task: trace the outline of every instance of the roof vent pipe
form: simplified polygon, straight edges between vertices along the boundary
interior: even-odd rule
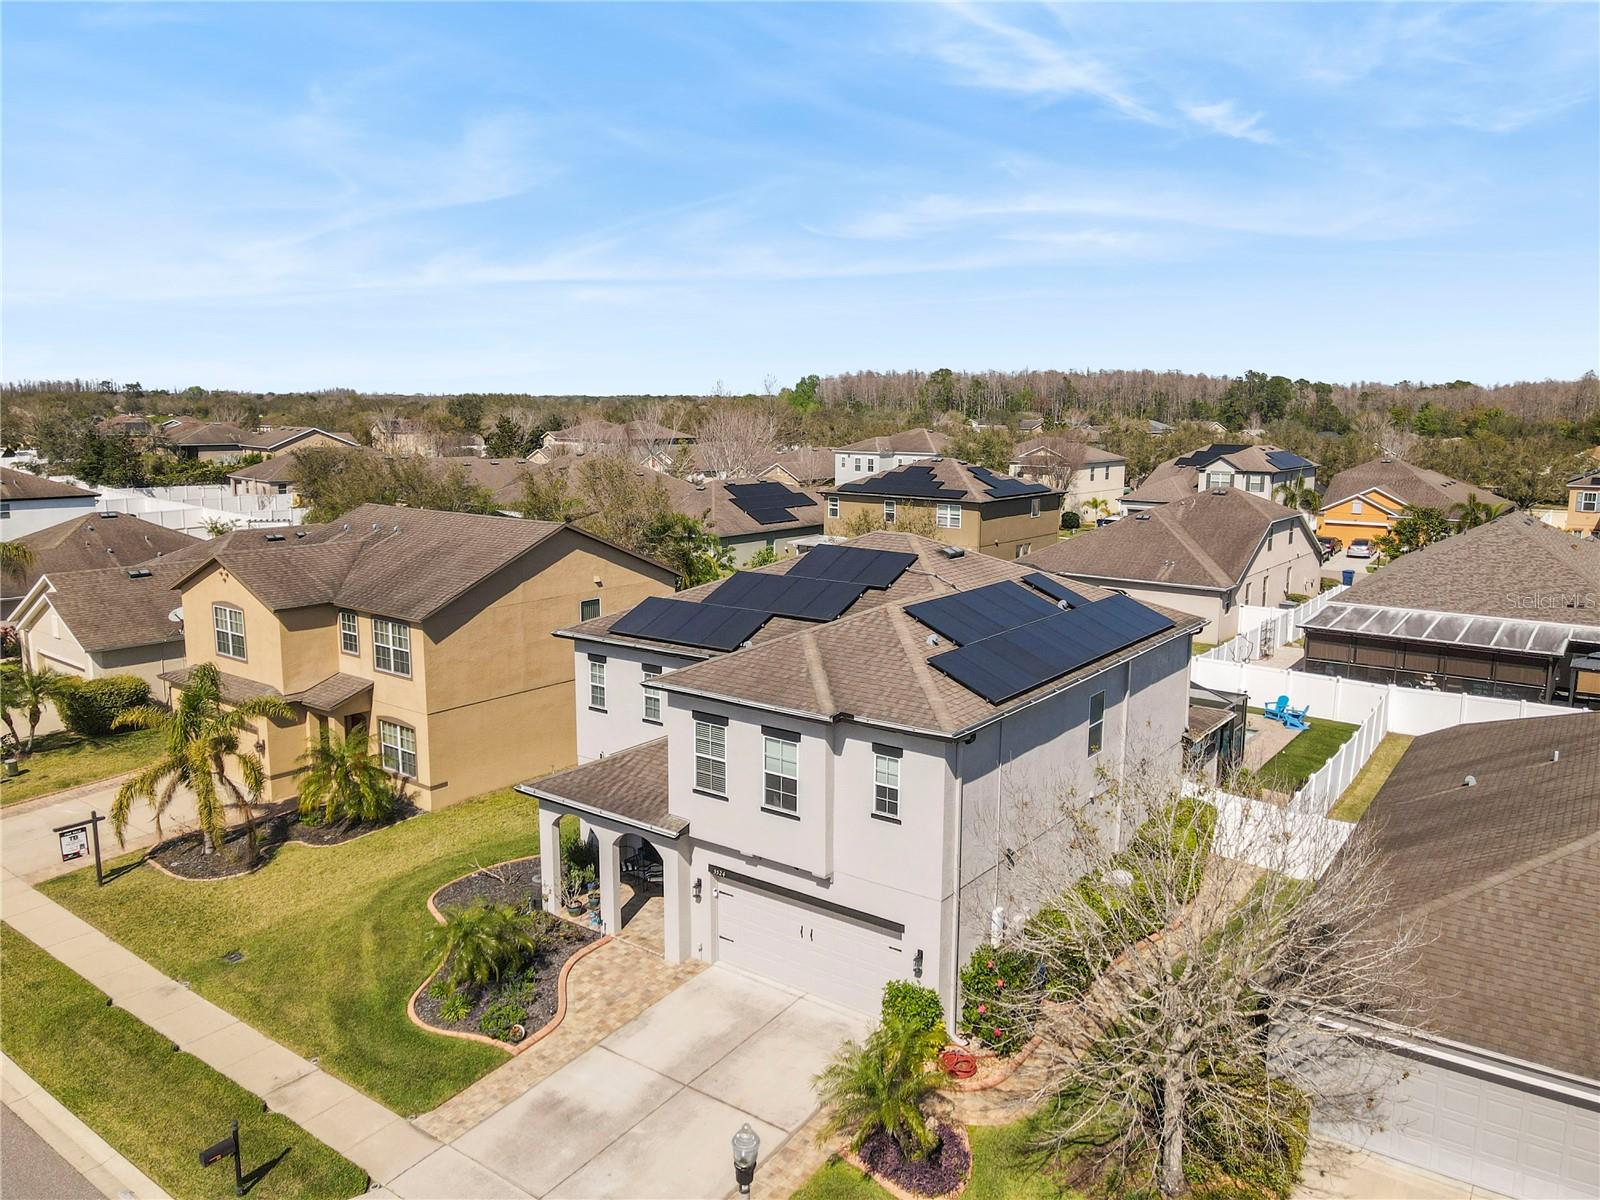
[[[1557,763],[1560,761],[1561,751],[1558,749],[1552,751],[1551,760],[1552,763]]]
[[[1477,785],[1476,777],[1472,775],[1467,775],[1464,780],[1463,787],[1473,787]]]

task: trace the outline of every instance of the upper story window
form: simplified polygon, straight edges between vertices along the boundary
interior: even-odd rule
[[[606,711],[606,660],[604,656],[588,655],[589,691],[589,708],[600,711]]]
[[[1230,486],[1232,478],[1228,473],[1207,473],[1206,478],[1206,487],[1209,489],[1224,488]]]
[[[1031,543],[1020,543],[1015,547],[1014,558],[1020,559],[1031,553]]]
[[[1287,531],[1287,541],[1290,546],[1293,546],[1295,539],[1295,528],[1292,524]]]
[[[240,608],[220,603],[213,605],[213,617],[216,651],[221,656],[242,660],[246,658],[244,615]]]
[[[662,724],[663,693],[660,688],[651,685],[651,681],[659,677],[662,669],[656,665],[644,664],[642,670],[644,681],[642,687],[642,717],[647,723]]]
[[[695,790],[721,797],[726,797],[727,775],[726,746],[726,720],[697,713],[694,718],[695,732]]]
[[[409,627],[402,623],[375,617],[372,622],[373,660],[375,668],[384,672],[407,677],[412,673],[410,634]]]
[[[339,615],[339,626],[340,648],[343,654],[354,655],[359,655],[359,638],[357,614],[349,611],[342,611]]]
[[[1359,515],[1363,512],[1363,501],[1359,498],[1351,500],[1351,510],[1352,514]]]
[[[1090,699],[1090,705],[1088,735],[1088,754],[1092,756],[1100,752],[1103,746],[1105,695],[1104,691],[1093,694]]]
[[[580,621],[588,621],[601,615],[601,602],[599,598],[593,598],[580,601]]]
[[[936,526],[943,528],[960,528],[962,523],[962,510],[958,504],[946,503],[939,503],[936,509]]]
[[[875,459],[869,457],[867,460],[866,470],[870,473],[875,472],[877,468],[877,464]]]
[[[405,778],[415,778],[417,774],[416,733],[412,728],[385,720],[379,720],[379,726],[382,767]]]
[[[1038,517],[1040,514],[1040,503],[1039,499],[1035,498],[1030,501],[1030,517]]]
[[[901,751],[896,748],[874,744],[874,800],[873,815],[898,820],[899,816]]]
[[[883,503],[883,517],[885,524],[891,524],[895,523],[896,515],[896,501],[892,500],[885,500]]]
[[[863,460],[858,457],[854,461],[854,470],[860,473],[863,469]]]
[[[768,808],[787,813],[796,813],[798,808],[798,735],[786,731],[764,728],[764,790],[763,803]]]
[[[840,514],[840,498],[837,496],[828,496],[828,504],[827,513],[830,518],[837,518]]]
[[[1600,512],[1600,491],[1577,491],[1576,496],[1576,511],[1585,513]]]
[[[1272,551],[1274,535],[1273,531],[1269,529],[1267,536],[1265,549],[1269,552]]]

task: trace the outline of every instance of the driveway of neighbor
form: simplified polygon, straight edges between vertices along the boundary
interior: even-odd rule
[[[810,1082],[844,1038],[860,1038],[870,1029],[871,1019],[725,967],[715,965],[684,984],[608,1037],[394,1180],[387,1189],[405,1200],[550,1197],[554,1200],[625,1197],[635,1200],[716,1200],[733,1188],[730,1137],[746,1121],[760,1134],[764,1159],[811,1116],[818,1105]]]
[[[92,864],[92,858],[62,863],[58,837],[52,830],[71,821],[86,819],[92,810],[107,815],[122,781],[120,777],[71,788],[0,810],[0,860],[7,871],[33,884]],[[99,825],[102,858],[107,861],[131,850],[156,844],[154,823],[147,804],[139,800],[131,807],[124,845],[119,845],[107,819]],[[165,838],[194,827],[196,816],[193,796],[186,787],[179,789],[163,817],[162,826]]]

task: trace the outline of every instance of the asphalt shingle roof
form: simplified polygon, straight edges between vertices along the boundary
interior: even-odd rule
[[[947,435],[925,428],[916,428],[884,436],[867,438],[849,445],[836,448],[838,452],[859,453],[942,454],[950,447],[951,440]]]
[[[15,502],[33,500],[95,497],[99,494],[71,484],[60,482],[7,467],[0,467],[0,500]]]
[[[596,761],[559,772],[519,785],[519,789],[535,795],[546,795],[579,808],[605,813],[675,838],[689,827],[687,821],[668,812],[667,771],[667,739],[663,737],[610,755]]]
[[[188,571],[182,562],[155,562],[135,569],[139,577],[130,576],[130,568],[120,567],[48,573],[49,603],[78,642],[89,653],[183,641],[183,625],[170,619],[171,612],[179,606],[179,596],[172,590],[174,582]]]
[[[188,535],[127,514],[87,513],[16,539],[33,552],[33,564],[23,571],[5,570],[1,590],[7,598],[23,596],[42,575],[91,570],[113,565],[132,566],[204,543]]]
[[[1332,504],[1377,489],[1397,499],[1403,505],[1434,508],[1447,512],[1473,495],[1481,502],[1490,506],[1509,505],[1509,501],[1483,487],[1461,482],[1437,472],[1398,459],[1379,460],[1363,463],[1339,473],[1328,484],[1324,494],[1325,504]]]

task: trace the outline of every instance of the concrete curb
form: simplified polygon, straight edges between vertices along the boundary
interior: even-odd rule
[[[7,1106],[44,1141],[104,1195],[112,1200],[171,1200],[170,1195],[50,1094],[8,1056],[0,1052],[0,1079],[4,1080],[4,1095]]]

